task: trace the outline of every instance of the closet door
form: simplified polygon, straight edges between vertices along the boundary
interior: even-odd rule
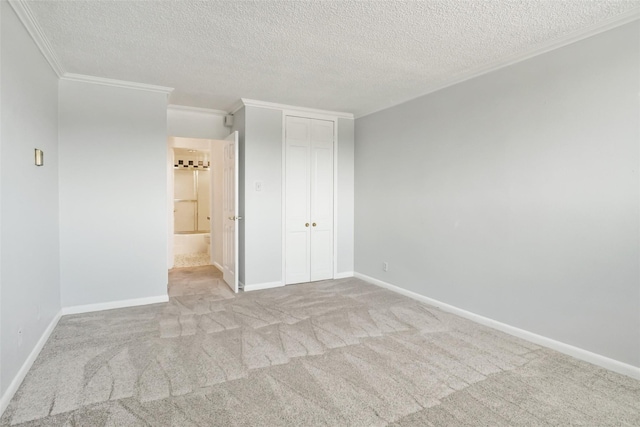
[[[329,279],[333,278],[333,221],[334,217],[333,196],[333,161],[334,125],[333,121],[311,120],[311,217],[311,276],[309,280],[313,281]]]
[[[287,116],[285,124],[285,242],[285,284],[291,284],[310,281],[311,228],[310,223],[310,173],[311,119]]]
[[[287,116],[285,124],[285,285],[333,278],[333,219],[334,215],[333,196],[333,162],[334,122],[307,118]]]

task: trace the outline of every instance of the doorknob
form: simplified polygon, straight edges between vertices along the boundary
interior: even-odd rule
[[[309,227],[309,223],[305,223],[305,227]]]
[[[311,224],[313,225],[311,226],[316,227],[316,223],[315,222]]]

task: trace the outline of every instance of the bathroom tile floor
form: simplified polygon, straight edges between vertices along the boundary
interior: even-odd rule
[[[178,268],[193,267],[211,265],[210,255],[207,253],[189,253],[187,254],[176,254],[174,257],[174,268]]]

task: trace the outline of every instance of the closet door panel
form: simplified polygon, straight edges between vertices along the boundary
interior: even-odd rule
[[[328,279],[333,278],[333,218],[334,210],[333,201],[334,191],[333,178],[333,151],[334,133],[333,122],[320,120],[311,120],[311,219],[312,223],[311,232],[311,281]]]
[[[311,174],[310,167],[310,147],[311,129],[310,120],[296,117],[287,117],[286,123],[285,158],[285,190],[286,194],[285,207],[285,284],[291,284],[310,281],[311,244],[310,237],[310,187]]]

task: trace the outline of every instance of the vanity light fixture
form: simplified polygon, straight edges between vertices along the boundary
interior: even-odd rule
[[[44,162],[43,155],[43,151],[39,149],[35,149],[35,165],[38,166],[43,166]]]

